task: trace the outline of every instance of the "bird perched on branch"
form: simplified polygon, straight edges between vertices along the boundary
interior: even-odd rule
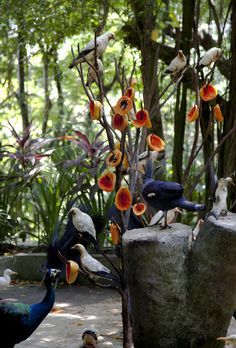
[[[27,339],[33,333],[43,320],[48,314],[52,308],[55,300],[55,294],[53,286],[53,282],[58,280],[58,278],[60,271],[56,269],[49,269],[45,276],[44,283],[47,289],[46,295],[42,301],[36,304],[28,305],[20,303],[16,303],[7,301],[0,301],[0,315],[1,341],[0,346],[3,348],[12,348],[18,343]]]
[[[17,274],[17,272],[15,272],[10,269],[6,269],[3,274],[4,275],[0,277],[0,290],[7,288],[10,284],[11,280],[10,275]]]
[[[74,226],[81,236],[82,237],[86,240],[93,243],[94,246],[97,245],[96,235],[96,231],[92,218],[86,213],[82,212],[79,208],[74,207],[70,209],[69,214],[72,214],[72,221]]]
[[[98,334],[96,330],[90,329],[88,329],[84,331],[82,335],[83,346],[81,347],[86,348],[95,348],[97,346]]]
[[[228,186],[229,184],[233,184],[233,179],[230,177],[226,177],[228,178],[223,178],[219,179],[217,187],[215,193],[215,198],[213,204],[213,206],[209,214],[207,215],[212,215],[217,219],[220,217],[218,216],[223,216],[227,215],[227,210],[228,212],[227,206]]]
[[[218,337],[217,340],[223,341],[226,343],[224,344],[231,345],[231,347],[236,347],[236,335],[230,335],[226,337]]]
[[[197,68],[198,70],[210,65],[215,62],[219,59],[222,53],[222,51],[221,49],[216,47],[212,47],[212,48],[205,52],[205,53],[200,59],[196,66],[196,70]]]
[[[179,50],[177,55],[171,62],[167,67],[165,71],[164,70],[164,75],[171,74],[174,76],[176,76],[179,72],[185,68],[187,61],[185,56],[182,50]]]
[[[81,63],[85,62],[86,60],[90,62],[92,64],[94,64],[95,56],[94,58],[95,52],[95,41],[93,38],[80,52],[78,56],[73,60],[69,67],[71,69]],[[107,47],[110,40],[115,40],[115,35],[111,32],[105,32],[105,33],[98,37],[97,36],[96,45],[97,43],[96,52],[96,56],[99,57],[103,54]]]
[[[70,249],[74,249],[77,250],[80,254],[80,260],[82,268],[84,271],[94,275],[112,280],[117,282],[118,278],[112,274],[111,273],[109,269],[96,259],[90,255],[82,244],[76,244]]]
[[[96,82],[98,85],[98,79],[97,72],[98,72],[100,76],[102,76],[104,68],[102,61],[99,59],[97,59],[97,68],[96,67],[95,65],[91,66],[89,66],[87,75],[87,79],[86,86],[90,86],[93,82]],[[97,69],[97,71],[95,70]]]
[[[152,179],[153,167],[152,160],[148,160],[146,167],[146,175],[145,182],[143,188],[142,194],[147,203],[152,207],[164,212],[165,222],[163,228],[168,227],[167,220],[167,211],[176,207],[182,208],[191,211],[201,211],[205,210],[205,205],[201,204],[193,203],[187,200],[183,196],[183,187],[181,184],[174,182],[168,182],[157,180]]]

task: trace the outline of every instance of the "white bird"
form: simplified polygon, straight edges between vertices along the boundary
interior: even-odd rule
[[[196,240],[197,236],[201,229],[203,225],[204,221],[203,219],[199,219],[193,230],[191,230],[191,231],[188,238],[188,246],[190,250],[193,245],[194,241]]]
[[[94,62],[95,46],[94,44],[95,42],[93,38],[80,52],[78,56],[72,62],[69,67],[70,69],[85,61],[85,57],[87,59],[86,60],[93,64]],[[97,36],[96,44],[97,42],[97,47],[96,56],[98,57],[102,55],[106,49],[110,40],[113,39],[115,40],[115,35],[111,32],[105,32],[105,33],[98,37]]]
[[[185,56],[182,50],[179,50],[177,56],[173,59],[164,72],[164,74],[171,74],[174,76],[176,76],[179,72],[185,68],[187,61]]]
[[[11,280],[10,275],[15,274],[17,274],[17,272],[15,272],[10,269],[6,269],[3,274],[4,275],[0,277],[0,289],[4,289],[8,287],[10,284]]]
[[[232,346],[230,347],[236,347],[236,335],[230,335],[226,337],[218,337],[217,340],[225,341],[225,344],[230,345]]]
[[[228,184],[232,183],[233,185],[233,179],[230,177],[226,177],[228,178],[223,178],[219,179],[217,189],[216,187],[215,195],[215,199],[213,203],[213,206],[209,214],[210,215],[214,215],[217,219],[220,215],[223,216],[227,215],[227,210],[228,212],[227,206],[228,186]]]
[[[90,86],[93,82],[96,82],[98,85],[98,78],[97,73],[95,69],[97,68],[95,67],[89,66],[87,76],[87,81],[86,86]],[[104,68],[102,61],[99,59],[97,59],[97,67],[98,73],[101,77],[102,76]]]
[[[192,229],[193,240],[196,240],[197,236],[201,229],[204,223],[204,220],[203,219],[199,219],[197,222],[197,223],[193,230]]]
[[[200,59],[196,66],[196,69],[200,69],[206,66],[210,66],[211,64],[215,62],[220,58],[222,51],[221,49],[216,47],[212,47],[212,48],[205,52],[205,53]]]
[[[74,249],[79,251],[80,255],[80,259],[82,267],[88,272],[91,273],[95,274],[100,275],[104,273],[109,274],[110,272],[111,271],[100,262],[89,254],[85,248],[82,244],[76,244],[70,249]]]
[[[69,213],[73,214],[72,215],[72,221],[74,226],[77,230],[85,239],[93,243],[93,244],[97,244],[96,235],[96,231],[92,218],[86,213],[82,212],[79,208],[74,207],[70,209]]]

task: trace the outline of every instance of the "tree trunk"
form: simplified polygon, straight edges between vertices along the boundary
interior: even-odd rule
[[[207,102],[201,102],[201,117],[200,122],[201,130],[203,141],[203,152],[204,164],[207,163],[213,151],[214,147],[214,122],[211,116],[210,108]],[[210,198],[213,199],[215,188],[215,180],[214,176],[215,176],[213,164],[214,163],[210,163],[206,169],[205,174],[205,202],[208,212],[211,207],[211,202]]]
[[[57,100],[59,115],[58,123],[57,127],[60,132],[61,127],[63,123],[63,120],[65,116],[64,103],[64,99],[62,87],[62,74],[60,70],[60,67],[58,63],[58,54],[56,50],[53,51],[54,65],[54,79],[56,83],[57,90],[58,96]]]
[[[46,51],[43,51],[43,69],[44,87],[45,103],[44,108],[44,112],[42,126],[42,136],[44,137],[46,133],[49,115],[50,110],[52,106],[51,100],[50,100],[49,81],[48,77],[49,69],[49,62],[50,62],[48,50],[44,50]]]
[[[138,35],[140,40],[139,45],[141,52],[142,61],[141,65],[141,69],[143,84],[143,88],[144,108],[149,111],[152,124],[152,131],[162,138],[164,138],[162,121],[160,112],[159,101],[159,91],[157,75],[159,47],[151,38],[151,32],[155,29],[156,13],[155,15],[156,7],[156,2],[152,0],[146,1],[132,0],[131,4],[135,15],[136,25],[135,31]],[[143,138],[146,137],[146,133],[144,133]]]
[[[169,230],[160,230],[157,226],[128,231],[123,235],[125,263],[127,270],[127,278],[130,295],[130,300],[134,346],[136,348],[150,347],[161,348],[223,348],[223,343],[215,339],[220,336],[225,336],[233,313],[236,307],[236,270],[233,266],[236,262],[236,215],[228,212],[228,215],[217,220],[211,216],[206,220],[194,243],[190,244],[191,227],[178,223],[172,224]]]
[[[17,97],[19,104],[21,112],[22,121],[23,129],[27,128],[29,124],[28,108],[26,92],[25,87],[25,70],[27,59],[27,54],[25,42],[22,28],[21,27],[21,21],[19,21],[18,28],[19,26],[18,33],[18,73],[19,89],[19,93],[17,93]]]
[[[120,291],[122,303],[122,314],[123,334],[123,348],[131,348],[132,346],[133,341],[132,338],[132,328],[130,318],[129,301],[129,293],[127,288],[124,288],[126,289]]]
[[[187,84],[182,79],[182,85],[181,104],[176,106],[175,118],[174,123],[174,142],[172,162],[173,168],[173,180],[178,182],[182,182],[183,158],[184,143],[185,131],[185,123],[187,107]],[[188,63],[189,61],[190,51],[192,40],[192,32],[191,28],[193,27],[194,19],[195,1],[183,0],[183,15],[182,26],[183,24],[182,36],[180,46],[187,58]],[[176,99],[176,103],[180,103],[178,99]],[[180,94],[180,86],[178,86],[179,92]]]

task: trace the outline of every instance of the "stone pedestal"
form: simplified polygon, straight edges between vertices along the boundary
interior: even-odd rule
[[[130,295],[134,344],[135,348],[187,348],[218,348],[223,347],[223,343],[215,339],[225,335],[233,312],[236,308],[236,214],[228,213],[228,216],[216,220],[212,217],[208,218],[193,245],[189,249],[188,238],[192,228],[178,223],[172,225],[170,229],[162,230],[158,227],[152,227],[128,231],[123,237],[127,278]]]

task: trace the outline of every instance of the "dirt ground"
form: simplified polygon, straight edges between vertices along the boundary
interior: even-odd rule
[[[20,348],[44,348],[77,348],[81,347],[81,339],[82,333],[85,329],[92,328],[98,330],[99,338],[98,348],[109,347],[118,348],[122,347],[122,333],[121,306],[119,294],[115,290],[109,289],[94,288],[74,285],[70,286],[66,285],[59,285],[56,291],[56,302],[53,310],[40,325],[30,338],[16,346]],[[38,302],[42,299],[45,293],[45,289],[37,283],[32,285],[28,284],[21,284],[12,285],[7,289],[0,292],[0,297],[4,299],[18,300],[20,302],[29,304]]]
[[[56,302],[53,310],[40,325],[30,338],[16,346],[18,348],[77,348],[81,347],[81,340],[82,332],[86,329],[92,328],[97,330],[99,335],[99,341],[98,348],[122,348],[122,332],[121,309],[120,296],[115,290],[109,289],[105,289],[74,285],[70,286],[66,285],[59,285],[56,291]],[[20,301],[28,304],[35,303],[41,300],[45,294],[45,290],[39,283],[31,284],[24,283],[12,285],[7,289],[0,292],[0,298]],[[227,334],[236,334],[236,321],[233,317]]]

